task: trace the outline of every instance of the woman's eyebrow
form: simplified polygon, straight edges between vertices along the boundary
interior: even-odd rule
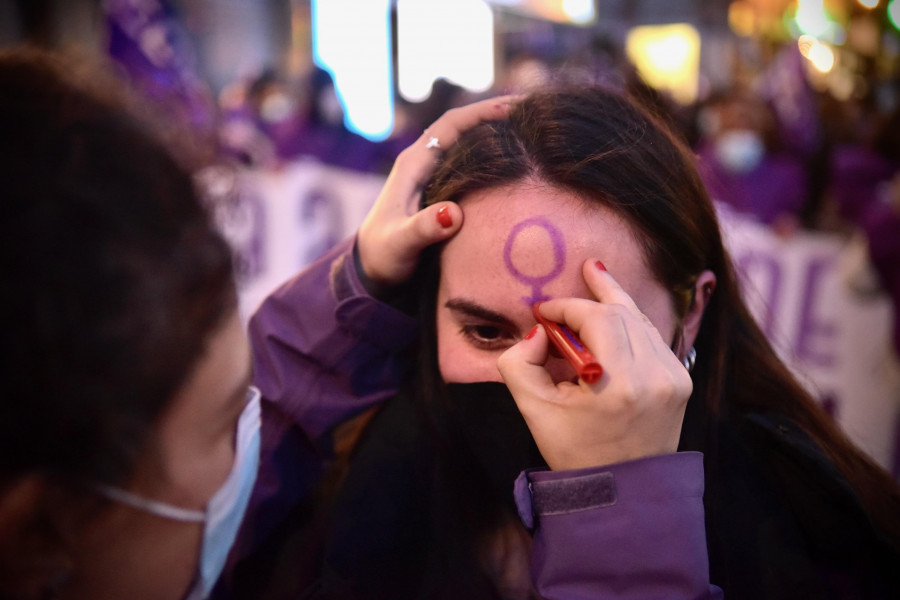
[[[462,299],[449,299],[445,304],[445,307],[453,311],[463,313],[469,316],[474,317],[500,325],[511,328],[517,327],[510,319],[503,315],[480,305],[470,300]]]

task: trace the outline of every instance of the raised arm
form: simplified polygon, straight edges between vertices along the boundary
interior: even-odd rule
[[[220,585],[217,597],[229,597],[237,563],[255,555],[292,511],[310,497],[331,456],[333,430],[337,426],[393,394],[404,378],[404,351],[416,334],[416,319],[383,301],[413,273],[421,249],[454,235],[462,224],[462,212],[454,203],[442,203],[419,210],[422,188],[433,172],[443,149],[453,144],[461,132],[483,121],[505,118],[515,97],[499,97],[448,111],[426,130],[419,140],[400,154],[377,200],[354,238],[348,239],[309,266],[266,299],[249,322],[249,333],[253,351],[254,383],[262,392],[262,437],[259,473],[250,506],[230,562],[230,570]]]
[[[609,273],[589,261],[584,264],[584,279],[597,301],[571,298],[551,300],[539,306],[543,317],[569,326],[595,355],[603,358],[603,376],[594,383],[564,381],[555,383],[543,367],[548,355],[548,337],[541,326],[502,356],[498,366],[551,470],[524,472],[516,482],[516,500],[523,522],[534,530],[532,577],[543,598],[558,600],[597,598],[635,599],[648,598],[721,598],[721,591],[710,585],[703,501],[703,456],[698,453],[676,453],[686,402],[692,390],[691,376],[651,323]]]

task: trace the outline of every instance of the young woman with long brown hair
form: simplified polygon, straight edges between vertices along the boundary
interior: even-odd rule
[[[706,522],[711,580],[733,598],[891,598],[900,590],[894,567],[900,555],[900,494],[894,481],[851,444],[779,360],[746,308],[710,202],[687,149],[662,124],[630,101],[601,89],[586,87],[531,94],[512,109],[509,118],[472,127],[450,146],[434,127],[416,152],[445,149],[433,178],[425,159],[400,158],[381,199],[361,229],[352,253],[347,245],[287,286],[259,310],[253,328],[258,381],[264,393],[303,429],[304,415],[290,381],[336,381],[368,395],[359,407],[384,398],[386,374],[403,373],[400,394],[375,415],[363,432],[333,502],[320,585],[361,597],[409,596],[524,597],[549,589],[530,590],[526,565],[532,546],[503,493],[519,470],[548,464],[552,469],[607,466],[630,459],[694,451],[704,453]],[[336,287],[335,327],[343,327],[348,341],[339,360],[320,361],[325,350],[309,341],[315,328],[299,311],[317,292],[301,287],[314,276],[324,283],[333,260],[342,269],[355,258],[359,277],[394,304],[414,311],[421,334],[413,354],[402,353],[402,314]],[[531,311],[539,300],[542,315],[572,327],[605,368],[599,383],[586,384],[554,353]],[[547,553],[537,543],[532,558],[532,573],[578,566],[578,551]],[[395,323],[376,340],[378,310]],[[683,388],[681,361],[691,370],[689,386]],[[423,211],[410,216],[423,186]],[[531,489],[540,488],[541,474],[531,474]],[[682,420],[678,399],[689,397]],[[421,250],[436,239],[446,243]]]

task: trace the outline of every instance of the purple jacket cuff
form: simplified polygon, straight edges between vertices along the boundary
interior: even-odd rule
[[[532,572],[538,591],[546,599],[617,598],[718,598],[721,591],[710,586],[702,496],[704,486],[702,453],[685,452],[652,457],[596,468],[567,471],[526,471],[521,474],[515,485],[516,503],[524,523],[534,529]]]

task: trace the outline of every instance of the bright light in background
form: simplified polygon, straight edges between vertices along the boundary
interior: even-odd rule
[[[824,0],[797,0],[797,7],[794,19],[797,24],[804,33],[819,37],[827,33],[830,23],[824,8]]]
[[[793,20],[800,32],[833,42],[840,42],[844,36],[843,28],[828,15],[824,6],[824,0],[797,0],[797,7]]]
[[[583,25],[594,21],[596,17],[594,0],[487,0],[489,4],[505,7],[532,16],[559,22]]]
[[[896,28],[900,29],[900,0],[892,0],[887,6],[887,14],[889,19],[894,26]]]
[[[409,101],[419,102],[429,98],[434,80],[442,78],[475,92],[487,91],[494,83],[494,47],[493,14],[490,7],[482,0],[397,0],[398,85],[400,94]]]
[[[835,62],[835,56],[833,51],[827,44],[818,43],[813,45],[810,49],[808,58],[816,69],[823,73],[828,73],[833,69]]]
[[[570,19],[573,23],[590,23],[595,17],[594,0],[562,0],[562,10]]]
[[[672,24],[672,25],[636,27],[629,32],[626,42],[626,54],[635,65],[646,82],[654,88],[668,90],[676,100],[684,104],[689,104],[696,99],[699,72],[700,36],[695,28],[687,24]]]
[[[810,53],[810,50],[814,45],[819,43],[817,39],[813,36],[803,34],[798,39],[798,47],[800,52],[803,57],[808,58]]]
[[[817,70],[823,73],[827,73],[831,71],[835,63],[835,56],[831,48],[824,44],[816,44],[810,51],[809,59]]]
[[[872,9],[878,6],[880,0],[858,0],[858,3],[865,8]]]
[[[730,27],[736,34],[747,37],[755,33],[757,26],[757,18],[755,10],[748,2],[740,1],[730,3],[728,11],[728,19]]]
[[[312,0],[313,57],[317,65],[329,71],[334,79],[336,91],[345,111],[345,123],[348,128],[372,140],[384,140],[393,128],[393,99],[390,42],[390,0]]]
[[[798,40],[798,47],[801,55],[808,59],[815,69],[822,73],[829,73],[834,67],[836,60],[834,52],[830,46],[819,41],[811,35],[802,35]]]

